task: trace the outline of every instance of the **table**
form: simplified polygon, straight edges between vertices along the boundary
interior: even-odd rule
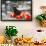
[[[22,44],[24,45],[14,45],[17,46],[46,46],[46,44],[37,45],[33,44],[30,44],[30,45],[26,43]]]

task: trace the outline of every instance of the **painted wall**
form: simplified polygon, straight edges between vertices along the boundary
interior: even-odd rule
[[[35,34],[35,36],[37,36],[41,38],[42,38],[43,34],[45,34],[44,36],[46,36],[46,33],[45,35],[46,31],[46,28],[43,28],[39,26],[35,18],[36,16],[37,15],[41,13],[42,13],[40,9],[40,6],[45,5],[46,5],[46,0],[33,0],[32,5],[33,3],[33,7],[32,11],[33,9],[32,13],[33,11],[32,15],[33,13],[32,17],[33,17],[32,21],[27,21],[29,22],[25,21],[19,21],[21,22],[17,21],[18,22],[14,21],[10,22],[11,21],[0,21],[0,35],[3,34],[4,34],[5,28],[6,26],[11,25],[12,26],[13,25],[17,27],[19,34],[18,32],[18,36],[21,36],[23,33],[24,37],[26,36],[30,37],[28,36],[31,36]],[[44,33],[43,32],[41,33],[37,33],[36,31],[37,29],[41,29],[44,30]],[[1,4],[0,3],[0,5],[1,5]],[[1,10],[1,9],[0,8],[0,10]],[[0,14],[0,16],[1,16],[1,15]],[[35,38],[35,37],[34,36],[34,38]]]

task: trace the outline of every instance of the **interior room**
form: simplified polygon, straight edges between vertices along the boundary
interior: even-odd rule
[[[8,3],[8,5],[6,5],[7,2],[6,2],[6,0],[0,0],[0,44],[4,44],[5,45],[5,44],[11,44],[11,46],[12,46],[13,43],[13,46],[46,46],[46,0],[27,0],[27,1],[26,0],[19,1],[17,0],[17,2],[14,2],[13,0],[11,0],[11,3]],[[16,11],[15,8],[17,7],[18,10],[17,10],[17,12]],[[13,4],[9,6],[9,4]],[[3,7],[1,8],[1,6],[3,5]],[[2,5],[1,5],[1,2],[2,2]],[[2,12],[5,12],[2,14]],[[21,13],[22,13],[22,16],[21,16]],[[9,0],[7,0],[8,2]],[[9,8],[7,6],[9,6]],[[16,6],[14,7],[14,6]],[[11,10],[9,11],[9,10]],[[18,16],[20,16],[18,17]],[[39,17],[39,16],[41,16]],[[5,5],[4,4],[5,4]],[[5,8],[4,7],[5,7]],[[7,8],[6,7],[7,7]],[[3,8],[4,8],[4,9]],[[3,11],[2,10],[3,10]],[[9,14],[10,13],[10,14]],[[15,13],[16,13],[16,14]],[[27,14],[28,13],[28,14]],[[42,16],[42,17],[41,17]]]

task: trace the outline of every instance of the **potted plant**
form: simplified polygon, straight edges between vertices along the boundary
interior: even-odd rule
[[[39,20],[41,26],[46,27],[46,6],[41,6],[42,11],[43,13],[37,16],[36,17],[37,20]]]
[[[43,14],[39,15],[35,18],[38,20],[39,20],[39,21],[41,25],[41,26],[46,27],[46,14]]]
[[[8,40],[9,43],[11,41],[11,39],[13,36],[17,36],[17,34],[18,32],[15,26],[6,26],[6,29],[5,30],[6,30],[5,34],[8,37],[9,40]],[[10,40],[10,41],[9,41]]]

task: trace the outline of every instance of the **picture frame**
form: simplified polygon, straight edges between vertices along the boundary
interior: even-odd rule
[[[1,21],[32,21],[32,0],[15,0],[17,1],[10,0],[12,1],[8,0],[1,0]]]

